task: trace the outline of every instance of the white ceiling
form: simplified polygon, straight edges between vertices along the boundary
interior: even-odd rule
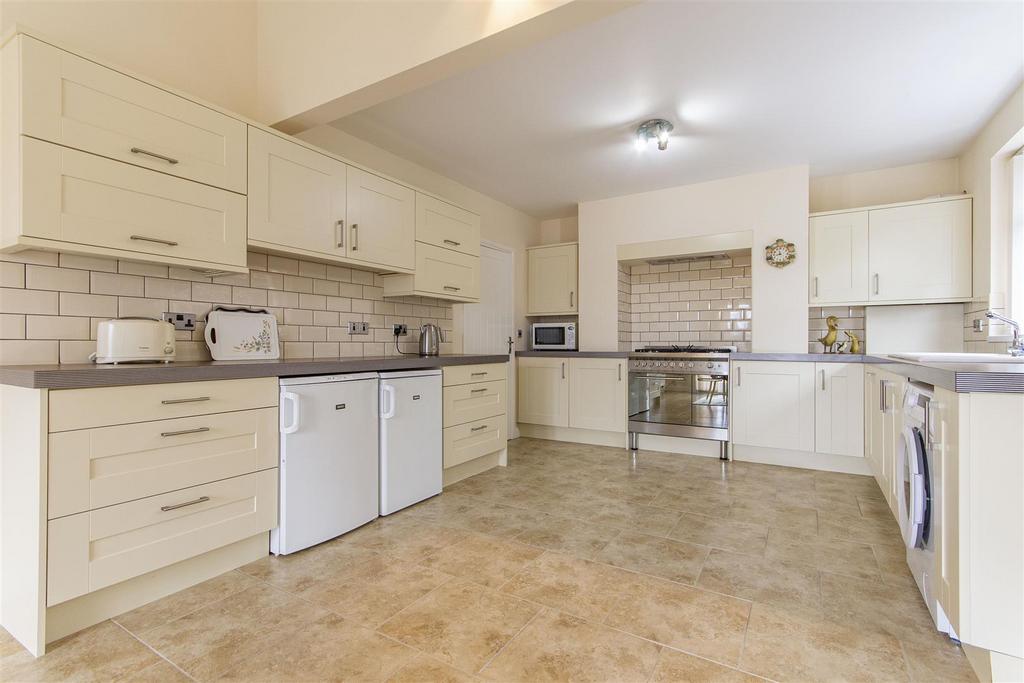
[[[331,124],[541,218],[571,215],[577,202],[701,181],[808,162],[813,175],[830,175],[956,156],[1024,78],[1024,2],[689,3],[647,2],[457,76],[355,114]],[[668,150],[636,152],[632,134],[639,122],[656,115],[671,119],[677,126]]]

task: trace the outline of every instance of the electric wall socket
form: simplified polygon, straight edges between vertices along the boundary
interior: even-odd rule
[[[369,334],[368,323],[364,321],[362,322],[349,321],[349,335],[365,335]]]
[[[173,323],[175,330],[188,331],[194,331],[196,328],[196,315],[192,313],[164,312],[162,315],[162,320]]]
[[[405,324],[394,324],[393,328],[393,332],[394,336],[408,336],[408,326]]]

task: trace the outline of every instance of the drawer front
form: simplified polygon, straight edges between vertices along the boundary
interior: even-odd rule
[[[23,70],[22,133],[172,175],[242,193],[246,192],[246,124],[209,108],[26,36],[20,36]]]
[[[494,416],[507,414],[507,404],[506,384],[504,380],[452,386],[443,389],[443,427],[449,427]]]
[[[416,197],[416,239],[421,242],[475,256],[480,255],[480,216],[432,197],[418,193]]]
[[[505,380],[507,376],[507,363],[498,363],[494,364],[479,364],[443,367],[443,387],[500,380]]]
[[[416,289],[449,297],[479,298],[479,258],[417,241],[416,248]]]
[[[277,523],[277,493],[278,469],[274,468],[255,473],[52,520],[48,524],[47,583],[47,605],[53,605],[210,551],[275,527]]]
[[[449,468],[505,448],[507,444],[507,418],[503,415],[489,418],[443,429],[443,467]]]
[[[268,378],[245,379],[64,390],[49,391],[49,432],[55,432],[234,411],[278,406],[278,379]]]
[[[274,467],[278,465],[278,412],[275,407],[251,410],[54,433],[49,437],[48,518],[52,519]]]
[[[23,165],[23,233],[27,236],[192,261],[199,267],[205,264],[220,264],[241,267],[246,266],[246,200],[245,196],[27,137],[22,137]]]

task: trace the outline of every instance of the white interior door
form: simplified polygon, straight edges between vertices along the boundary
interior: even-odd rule
[[[515,344],[514,301],[514,255],[511,249],[494,243],[482,242],[480,249],[480,302],[473,304],[464,304],[463,309],[463,349],[465,353],[480,354],[511,354]],[[509,434],[514,438],[518,436],[516,429],[515,401],[508,401],[510,406],[507,416],[509,423]],[[516,372],[507,372],[508,395],[513,398],[516,394]]]

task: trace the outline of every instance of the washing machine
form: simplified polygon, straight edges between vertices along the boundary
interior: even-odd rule
[[[903,399],[903,424],[898,446],[896,467],[898,480],[897,492],[899,524],[907,551],[907,562],[937,629],[957,638],[938,600],[940,583],[935,550],[941,531],[942,479],[937,450],[933,448],[937,430],[931,409],[934,398],[934,387],[924,383],[908,382]]]

